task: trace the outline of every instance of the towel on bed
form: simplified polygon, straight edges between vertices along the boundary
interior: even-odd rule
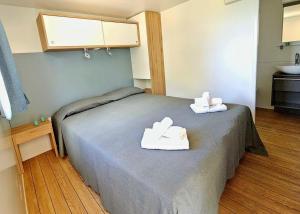
[[[209,92],[204,92],[200,98],[195,98],[194,100],[195,102],[189,106],[196,114],[201,114],[218,112],[227,111],[227,107],[224,103],[223,105],[223,100],[220,98],[213,98],[211,97]]]
[[[173,122],[172,118],[166,117],[160,122],[155,122],[152,129],[146,128],[141,142],[141,148],[145,149],[160,150],[185,150],[189,149],[189,141],[188,141],[186,129],[176,126],[172,126]]]

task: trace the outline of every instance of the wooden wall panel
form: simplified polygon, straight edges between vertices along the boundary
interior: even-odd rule
[[[158,95],[166,95],[165,77],[164,64],[163,48],[162,35],[161,18],[160,13],[147,11],[146,14],[146,20],[148,39],[148,46],[150,66],[151,75],[152,83],[152,93]]]

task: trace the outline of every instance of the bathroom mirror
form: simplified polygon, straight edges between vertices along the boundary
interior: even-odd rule
[[[284,43],[291,42],[295,42],[300,41],[300,1],[294,1],[296,2],[287,3],[282,6],[284,6],[283,19],[283,25],[282,42]]]

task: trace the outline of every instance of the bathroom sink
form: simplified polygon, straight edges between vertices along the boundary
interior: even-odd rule
[[[280,71],[287,74],[300,74],[300,65],[285,65],[283,66],[277,66],[276,68]]]

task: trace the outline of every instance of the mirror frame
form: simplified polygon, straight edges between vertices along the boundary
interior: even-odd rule
[[[283,8],[286,7],[292,6],[300,4],[300,0],[295,1],[286,3],[283,4]]]

